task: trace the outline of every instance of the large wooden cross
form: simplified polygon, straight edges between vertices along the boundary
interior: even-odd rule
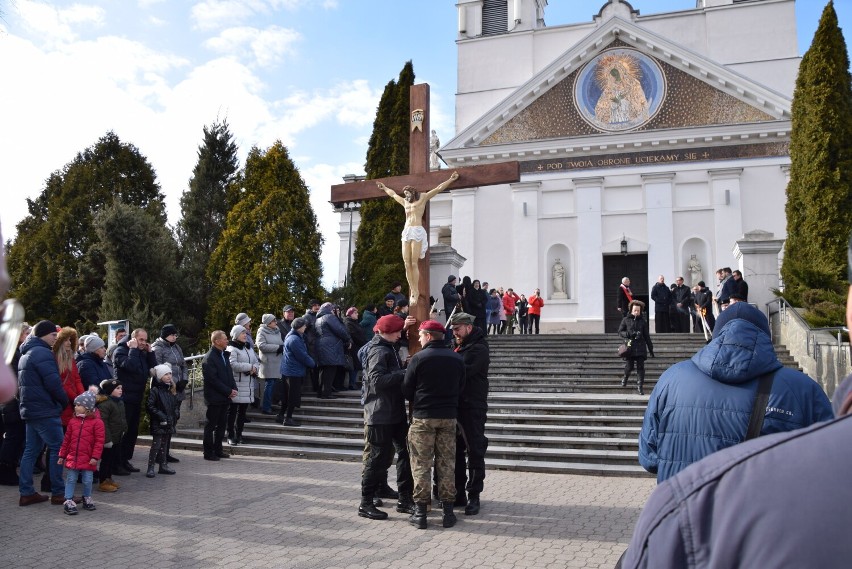
[[[378,181],[399,192],[407,184],[422,192],[436,187],[449,178],[450,170],[429,171],[430,145],[430,93],[428,84],[417,84],[410,88],[410,133],[409,174],[335,185],[331,189],[331,202],[337,206],[347,202],[382,198],[391,199],[376,186]],[[518,161],[458,168],[459,178],[445,190],[518,182],[520,178],[520,170]],[[420,322],[429,318],[429,255],[427,250],[425,258],[419,260],[419,299],[411,308],[411,314]],[[429,232],[429,208],[427,203],[421,225]],[[409,340],[419,348],[416,334],[409,334]],[[400,207],[399,216],[405,215]]]

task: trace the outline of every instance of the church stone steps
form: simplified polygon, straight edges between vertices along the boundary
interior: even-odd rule
[[[490,336],[491,351],[489,410],[486,434],[490,440],[487,458],[488,468],[542,472],[627,476],[650,476],[637,463],[638,437],[648,396],[638,396],[635,391],[635,373],[629,386],[623,389],[620,384],[623,362],[614,354],[620,339],[614,334],[588,335]],[[301,428],[285,427],[274,422],[272,416],[249,409],[250,422],[243,431],[244,444],[230,449],[234,455],[271,455],[355,461],[361,460],[363,447],[363,412],[358,391],[342,391],[335,399],[323,400],[306,390],[294,417],[302,422]],[[702,335],[653,335],[657,358],[646,361],[646,392],[650,392],[660,374],[675,363],[689,358],[705,344]],[[174,448],[201,449],[201,428],[181,429],[173,443]],[[784,350],[779,349],[779,356],[786,365],[798,367]]]

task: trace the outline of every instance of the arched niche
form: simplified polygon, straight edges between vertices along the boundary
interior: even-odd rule
[[[703,280],[709,288],[713,289],[712,278],[715,270],[711,265],[711,251],[708,243],[702,238],[695,236],[685,240],[681,248],[679,262],[677,268],[677,275],[683,276],[685,283],[691,288],[696,284],[698,280]],[[701,269],[697,274],[695,271],[695,262]]]
[[[574,260],[570,249],[565,244],[554,244],[547,251],[545,263],[545,281],[546,285],[541,287],[546,293],[546,298],[552,300],[565,300],[573,298],[573,292],[576,280],[575,277],[576,273]],[[556,285],[558,278],[557,263],[561,266],[561,270],[564,274],[561,280],[564,290],[559,291]]]

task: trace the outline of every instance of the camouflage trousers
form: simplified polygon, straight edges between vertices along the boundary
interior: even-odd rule
[[[453,502],[456,497],[455,478],[454,474],[456,446],[456,419],[414,418],[408,432],[408,443],[412,475],[414,480],[414,490],[413,497],[416,504],[429,502],[431,490],[431,469],[434,461],[436,470],[439,499],[443,502]]]

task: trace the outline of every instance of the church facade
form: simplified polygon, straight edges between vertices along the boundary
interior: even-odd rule
[[[669,284],[682,275],[688,284],[703,278],[712,291],[717,267],[739,268],[751,285],[749,300],[760,305],[773,297],[769,289],[778,285],[778,255],[785,233],[785,189],[788,180],[792,93],[799,61],[793,0],[698,0],[694,9],[644,16],[638,8],[653,9],[651,0],[609,0],[585,23],[545,27],[546,0],[458,0],[458,80],[455,136],[439,152],[447,168],[511,161],[521,163],[520,183],[448,191],[431,200],[430,243],[438,244],[431,262],[431,292],[436,298],[448,274],[466,275],[528,295],[539,287],[546,303],[542,313],[542,332],[602,332],[617,329],[616,292],[623,276],[631,278],[635,295],[643,299],[661,273]]]

